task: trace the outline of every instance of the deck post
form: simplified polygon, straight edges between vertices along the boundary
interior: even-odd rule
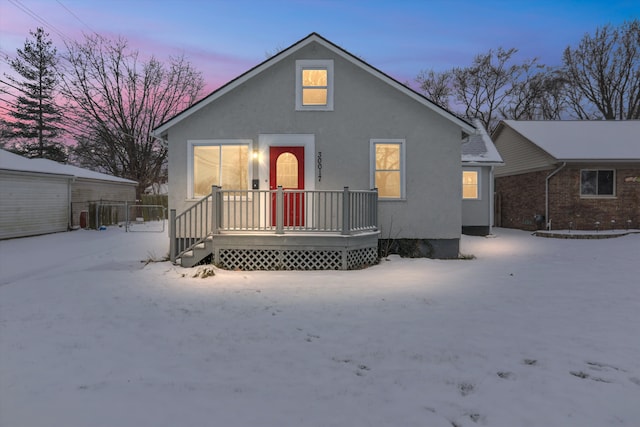
[[[378,227],[378,197],[378,189],[377,187],[372,190],[375,192],[373,196],[373,201],[371,209],[372,213],[372,223],[371,225],[377,229]]]
[[[350,208],[351,208],[349,187],[347,185],[343,190],[342,213],[342,230],[341,235],[349,235],[351,231],[350,216]]]
[[[170,247],[169,249],[170,261],[175,264],[177,254],[176,249],[176,209],[170,209],[169,220],[169,229]]]
[[[213,185],[211,195],[212,200],[211,221],[211,234],[215,235],[219,234],[220,220],[222,209],[219,196],[221,194],[219,186]]]
[[[284,234],[284,194],[282,186],[278,186],[276,194],[276,234]]]

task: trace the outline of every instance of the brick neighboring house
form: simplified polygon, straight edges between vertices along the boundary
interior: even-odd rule
[[[640,228],[640,121],[524,121],[506,120],[501,122],[493,133],[492,138],[506,165],[495,168],[496,214],[496,225],[503,227],[533,230],[549,227],[553,229],[577,229],[582,230]]]

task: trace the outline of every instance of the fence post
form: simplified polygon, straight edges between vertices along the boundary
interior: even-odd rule
[[[129,224],[129,217],[128,202],[129,201],[125,200],[125,232],[128,232]]]
[[[170,247],[169,249],[170,261],[175,264],[177,252],[176,251],[176,209],[171,209],[169,217],[169,229]]]
[[[349,186],[343,188],[342,217],[342,235],[349,235],[351,230],[350,217],[350,197]]]
[[[276,194],[276,234],[284,234],[284,192],[282,186],[278,186]]]
[[[212,209],[211,214],[212,218],[211,231],[213,235],[219,234],[220,220],[222,209],[220,196],[221,192],[220,191],[221,187],[214,185],[212,187],[211,199],[212,197]]]

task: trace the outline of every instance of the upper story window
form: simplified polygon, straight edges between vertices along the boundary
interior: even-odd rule
[[[249,158],[250,140],[208,140],[206,141],[188,141],[188,178],[187,182],[189,198],[200,198],[210,194],[212,185],[218,185],[227,190],[244,190],[248,189],[250,178]]]
[[[381,199],[405,199],[405,141],[398,139],[385,140],[383,139],[374,139],[370,141],[371,149],[371,186],[378,189],[378,194]]]
[[[296,60],[296,110],[304,111],[308,110],[313,111],[333,111],[333,60]]]
[[[581,196],[615,196],[615,170],[581,170],[581,175],[580,192]]]
[[[462,175],[462,198],[466,200],[475,200],[480,199],[479,184],[479,174],[477,170],[463,170]]]

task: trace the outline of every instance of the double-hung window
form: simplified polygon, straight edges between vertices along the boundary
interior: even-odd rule
[[[591,197],[604,196],[615,196],[615,170],[581,170],[580,193],[581,196]]]
[[[333,110],[333,60],[296,60],[296,110],[303,111],[329,111]]]
[[[476,200],[480,199],[479,184],[479,170],[462,170],[462,198],[465,200]]]
[[[227,190],[245,190],[249,188],[250,176],[250,153],[251,140],[208,140],[206,141],[188,141],[188,195],[192,198],[201,198],[211,193],[211,187],[215,185],[220,186]]]
[[[377,188],[380,199],[405,199],[405,140],[401,139],[373,139],[370,141],[371,181],[372,187]]]

